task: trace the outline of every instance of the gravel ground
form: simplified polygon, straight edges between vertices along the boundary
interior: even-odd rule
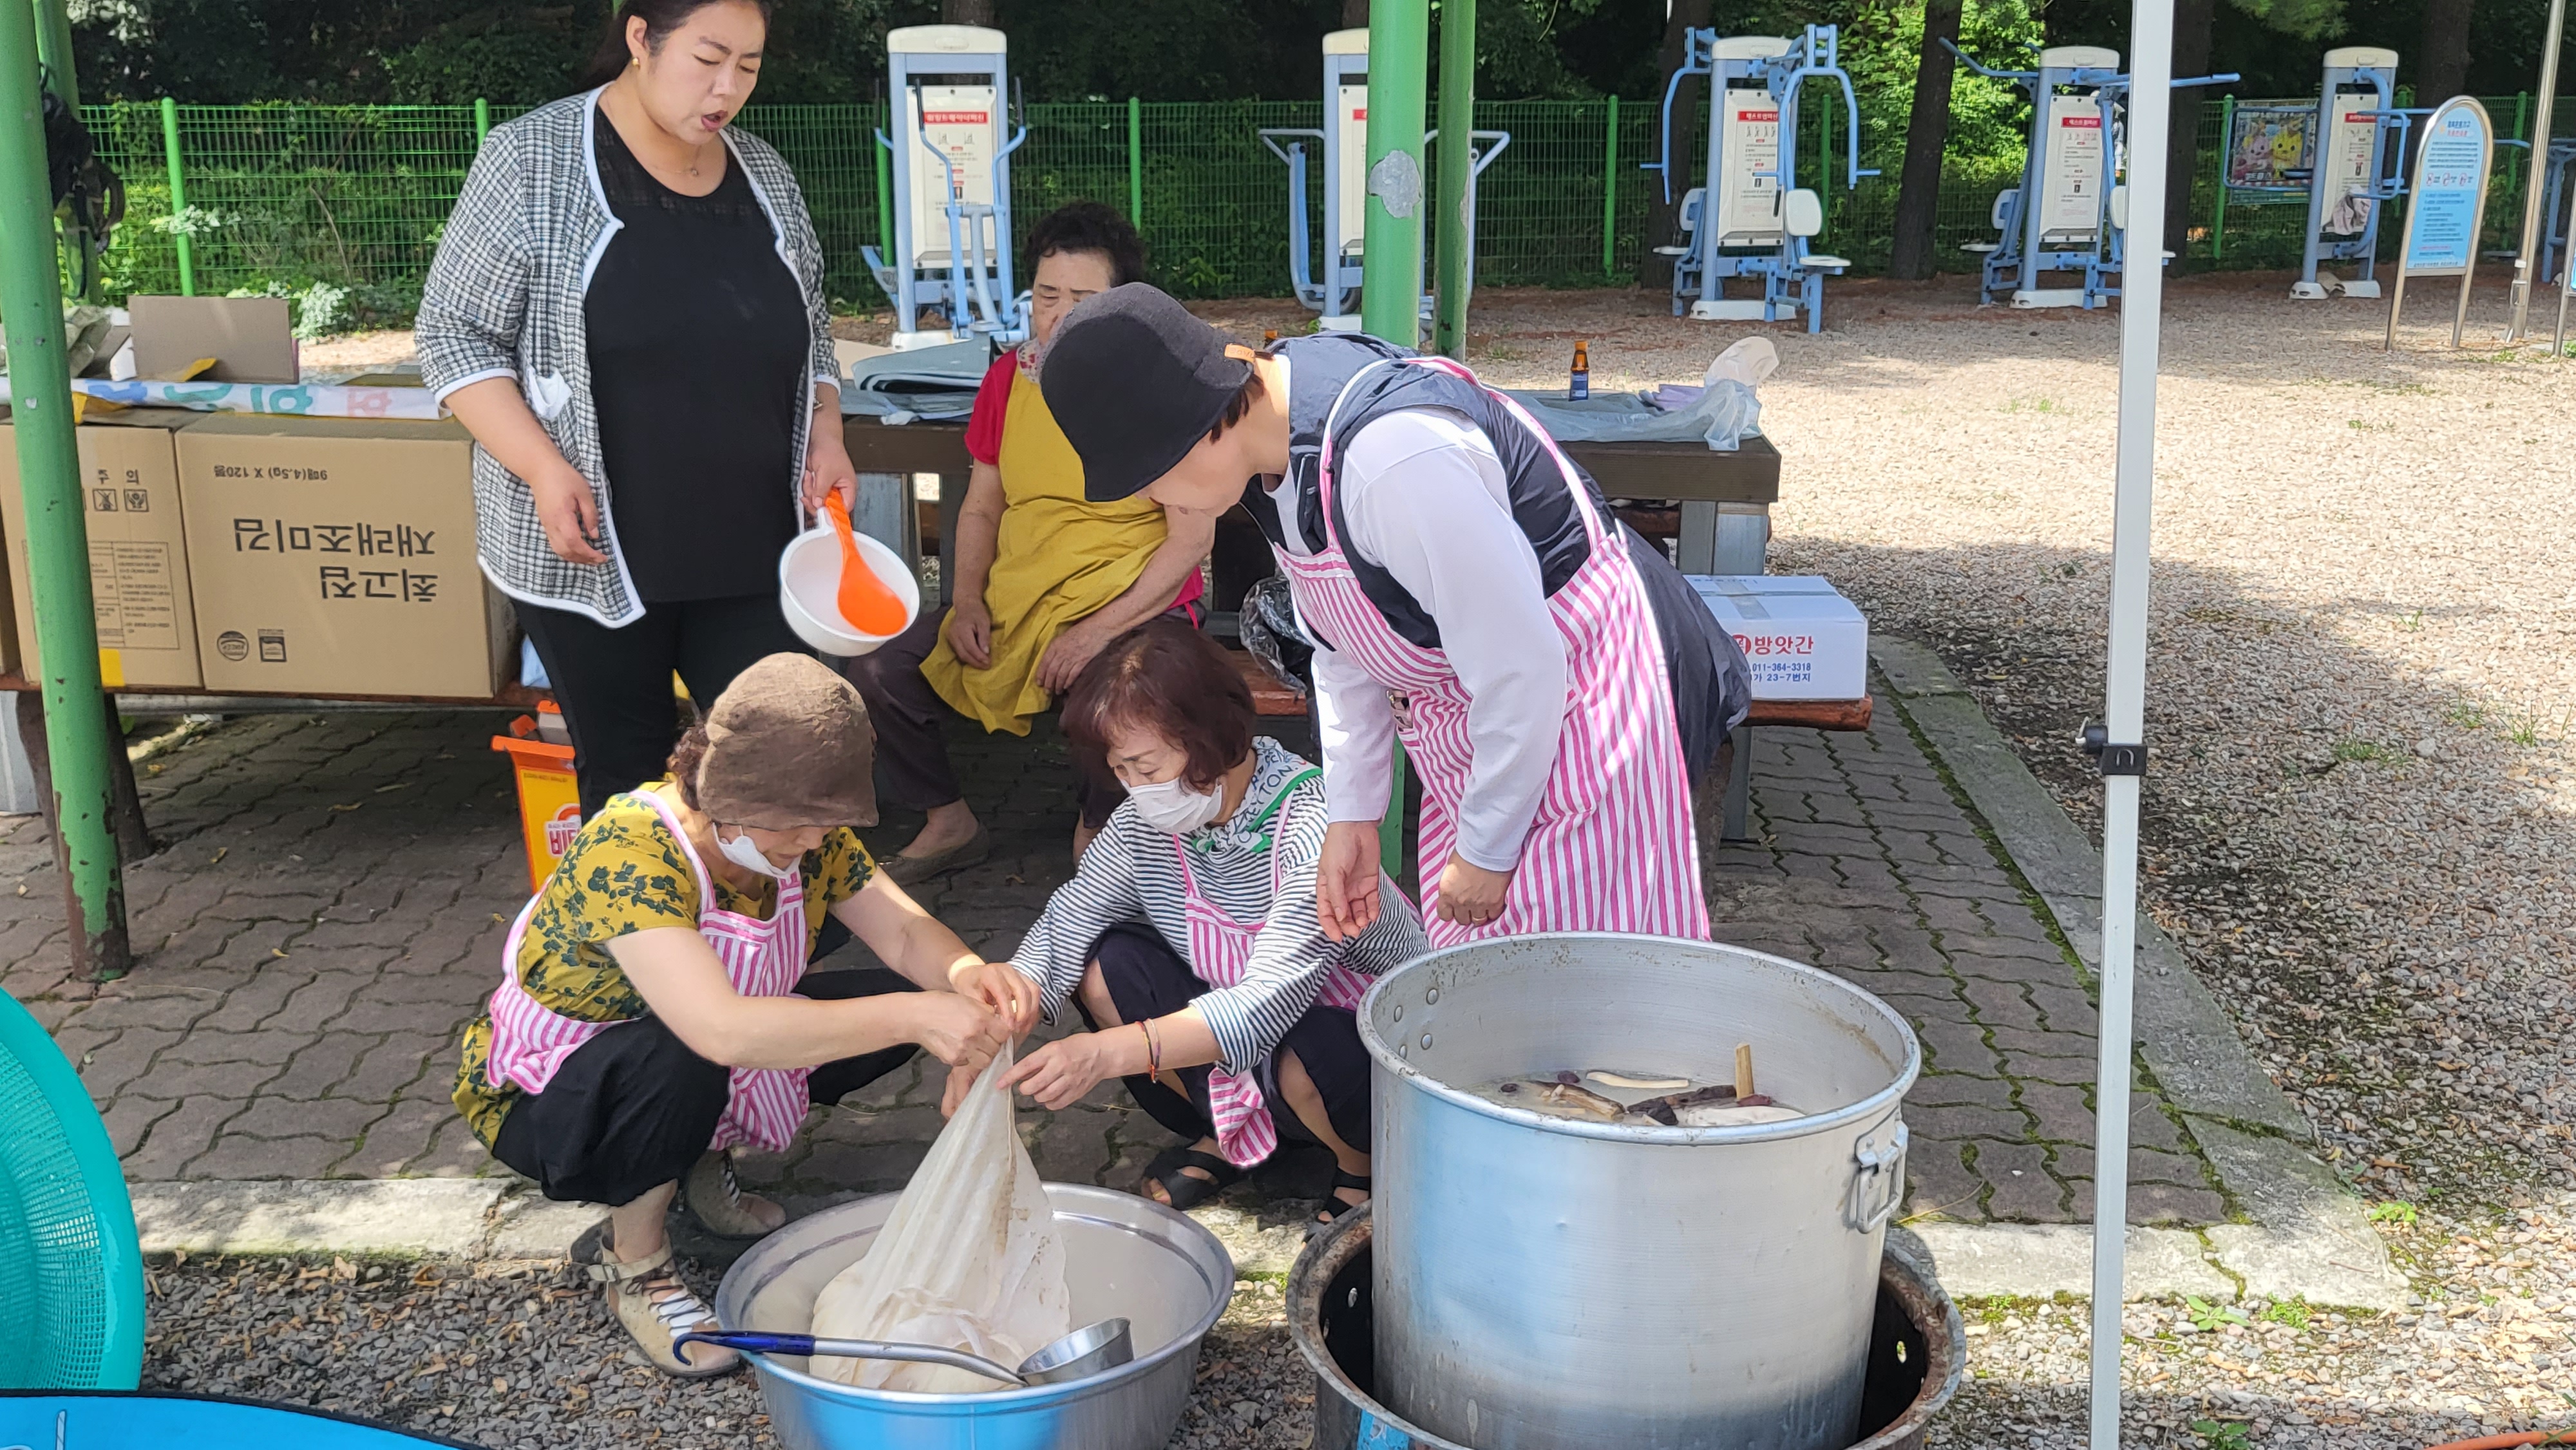
[[[220,1395],[319,1407],[499,1450],[575,1450],[579,1447],[775,1447],[757,1387],[748,1372],[695,1384],[672,1381],[640,1363],[597,1298],[559,1265],[268,1259],[159,1259],[150,1267],[151,1319],[143,1388]],[[1247,1280],[1201,1351],[1196,1393],[1173,1450],[1305,1446],[1312,1387],[1285,1332],[1279,1283]],[[719,1273],[692,1263],[683,1272],[710,1293]]]
[[[2131,1306],[2132,1443],[2204,1446],[2417,1445],[2511,1426],[2576,1424],[2576,998],[2563,973],[2576,949],[2576,558],[2558,494],[2576,371],[2537,352],[2501,350],[2502,289],[2476,297],[2466,351],[2450,352],[2428,301],[2385,355],[2378,305],[2288,303],[2280,277],[2182,278],[2169,288],[2161,393],[2143,891],[2267,1068],[2316,1125],[2319,1151],[2368,1200],[2418,1299],[2405,1313],[2347,1319],[2306,1305],[2246,1305],[2242,1324],[2168,1304]],[[1888,632],[1933,643],[2078,821],[2098,821],[2098,785],[2068,742],[2100,704],[2117,316],[1982,309],[1956,280],[1933,284],[1833,283],[1823,337],[1777,330],[1783,369],[1764,391],[1766,429],[1788,457],[1772,569],[1830,574]],[[377,1285],[316,1274],[297,1295],[245,1296],[277,1271],[236,1265],[168,1274],[154,1381],[295,1399],[392,1404],[498,1446],[577,1439],[601,1418],[566,1414],[561,1378],[597,1373],[591,1396],[630,1395],[647,1428],[688,1439],[708,1417],[748,1424],[757,1407],[741,1384],[687,1389],[684,1412],[620,1362],[594,1307],[505,1278],[412,1287],[405,1267]],[[1469,359],[1505,385],[1554,385],[1579,337],[1602,389],[1690,378],[1746,328],[1678,322],[1642,293],[1480,292]],[[1941,1445],[2074,1445],[2084,1433],[2081,1305],[1972,1305],[1971,1381],[1935,1431]],[[1184,1445],[1302,1444],[1306,1410],[1273,1299],[1245,1294],[1210,1347]],[[515,1402],[486,1377],[518,1311],[544,1317],[559,1365]],[[328,1358],[324,1304],[397,1311],[405,1293],[417,1302],[396,1343]],[[1202,308],[1243,335],[1304,326],[1294,307],[1254,300]],[[299,1304],[307,1320],[248,1363],[229,1353],[234,1336]],[[461,1316],[448,1352],[485,1359],[382,1391]]]

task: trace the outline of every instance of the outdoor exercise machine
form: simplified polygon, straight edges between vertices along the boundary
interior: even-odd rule
[[[1702,183],[1685,191],[1680,208],[1682,240],[1655,250],[1673,259],[1672,311],[1701,320],[1775,320],[1804,313],[1810,333],[1820,331],[1823,279],[1847,270],[1849,260],[1812,251],[1812,239],[1822,231],[1825,210],[1818,192],[1798,185],[1799,102],[1804,84],[1811,79],[1839,83],[1846,106],[1846,185],[1879,173],[1861,168],[1859,114],[1852,81],[1839,66],[1837,27],[1808,25],[1802,38],[1719,37],[1714,29],[1690,30],[1685,61],[1669,78],[1661,112],[1660,159],[1643,167],[1661,173],[1665,202],[1674,196],[1673,114],[1683,79],[1696,74],[1711,77],[1710,118]],[[1760,298],[1727,299],[1723,283],[1734,278],[1760,279]],[[1819,180],[1831,172],[1831,131],[1820,127]]]
[[[2291,286],[2292,298],[2318,301],[2335,294],[2372,300],[2382,295],[2375,274],[2380,204],[2403,193],[2402,168],[2410,116],[2394,107],[2394,78],[2400,56],[2392,49],[2346,46],[2326,52],[2320,98],[2308,139],[2310,154],[2309,200],[2301,278]],[[2324,262],[2356,262],[2359,275],[2348,280],[2320,270]]]
[[[1998,194],[1990,217],[2000,240],[1966,244],[1966,250],[1983,255],[1982,301],[1990,304],[2005,293],[2015,308],[2098,307],[2122,293],[2129,197],[2122,179],[2122,134],[2133,77],[2121,72],[2118,52],[2093,46],[2066,46],[2043,49],[2035,70],[2001,70],[1985,66],[1945,39],[1956,58],[1979,75],[2020,86],[2032,96],[2033,110],[2021,184]],[[2038,280],[2048,272],[2081,273],[2080,287],[2042,288]],[[2168,81],[2160,90],[2235,81],[2234,73]]]
[[[1329,32],[1323,39],[1325,127],[1316,128],[1264,128],[1258,133],[1264,144],[1289,167],[1289,251],[1293,289],[1301,303],[1321,314],[1320,325],[1327,330],[1357,330],[1362,326],[1356,308],[1363,281],[1365,203],[1367,195],[1368,63],[1370,32],[1365,28]],[[1466,285],[1472,289],[1475,179],[1510,145],[1509,133],[1497,130],[1471,130],[1465,195]],[[1318,146],[1321,158],[1322,258],[1317,263],[1309,199],[1307,145]],[[1419,309],[1426,322],[1433,314],[1433,300],[1426,294]],[[1440,134],[1435,126],[1425,132],[1426,147]]]
[[[930,25],[895,29],[887,33],[890,110],[897,136],[875,133],[891,167],[890,249],[863,245],[861,253],[896,309],[892,346],[901,349],[939,345],[982,335],[1008,346],[1024,339],[1026,326],[1013,273],[1009,156],[1025,141],[1028,129],[1008,127],[1006,38],[1000,30],[960,25]],[[947,328],[925,331],[920,316],[934,307],[947,319]]]

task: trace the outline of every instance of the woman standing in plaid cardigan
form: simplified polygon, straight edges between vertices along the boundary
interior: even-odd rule
[[[426,381],[478,440],[474,466],[480,565],[516,607],[563,707],[576,750],[585,816],[617,792],[658,776],[678,731],[668,683],[676,670],[695,699],[712,702],[750,662],[802,648],[777,605],[777,557],[829,491],[856,482],[843,444],[822,254],[794,176],[771,147],[730,125],[754,89],[768,37],[769,0],[623,0],[584,91],[495,129],[480,150],[438,249],[416,325]]]

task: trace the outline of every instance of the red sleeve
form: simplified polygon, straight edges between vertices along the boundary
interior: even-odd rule
[[[1014,350],[1005,352],[993,362],[980,384],[965,436],[966,449],[974,460],[990,465],[998,463],[1007,407],[1017,366]]]

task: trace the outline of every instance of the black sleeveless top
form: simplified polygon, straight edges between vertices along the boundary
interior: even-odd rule
[[[1290,362],[1290,466],[1282,489],[1291,489],[1300,535],[1311,545],[1348,534],[1336,491],[1329,536],[1318,478],[1328,415],[1337,459],[1366,425],[1394,411],[1425,407],[1449,408],[1469,418],[1492,444],[1507,476],[1507,504],[1539,560],[1543,591],[1551,598],[1589,561],[1592,542],[1549,442],[1487,389],[1436,367],[1382,367],[1346,387],[1374,364],[1417,354],[1365,334],[1332,333],[1282,340],[1270,349]],[[1685,762],[1694,774],[1706,767],[1724,738],[1750,711],[1749,667],[1739,647],[1660,547],[1621,523],[1617,529],[1644,584],[1672,687]],[[1421,648],[1440,648],[1438,622],[1387,570],[1345,549],[1345,558],[1364,594],[1399,637]],[[1247,482],[1246,507],[1275,547],[1286,547],[1274,506],[1257,478]],[[1613,517],[1597,483],[1578,465],[1571,465],[1575,479],[1605,522]]]

